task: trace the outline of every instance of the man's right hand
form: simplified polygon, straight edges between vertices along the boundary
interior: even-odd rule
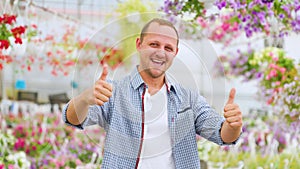
[[[97,104],[101,106],[106,102],[108,102],[110,97],[112,96],[112,85],[107,82],[106,83],[106,79],[108,72],[108,66],[104,64],[102,73],[100,77],[95,83],[95,84],[93,88],[93,94],[94,100],[93,98],[94,104]]]
[[[112,85],[105,81],[108,73],[108,66],[104,64],[102,73],[100,77],[95,83],[93,87],[88,89],[84,91],[79,95],[73,98],[70,103],[66,113],[67,118],[70,123],[74,125],[82,124],[82,122],[86,119],[88,111],[89,106],[97,104],[101,106],[106,102],[108,102],[110,97],[112,96]]]

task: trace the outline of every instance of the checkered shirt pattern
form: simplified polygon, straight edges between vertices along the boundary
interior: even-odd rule
[[[106,133],[106,137],[103,162],[101,168],[104,169],[132,169],[136,167],[142,134],[142,96],[143,92],[147,86],[142,79],[136,67],[133,72],[120,81],[108,81],[113,84],[113,96],[102,106],[94,105],[89,108],[87,117],[81,125],[75,126],[69,123],[66,118],[66,112],[68,104],[64,108],[62,117],[65,123],[80,129],[84,129],[84,127],[97,124],[105,129]],[[209,106],[205,99],[196,92],[184,88],[166,75],[166,82],[168,90],[167,94],[168,100],[168,122],[171,136],[172,150],[173,156],[175,163],[176,169],[196,169],[200,168],[200,158],[199,160],[196,138],[196,133],[202,137],[219,145],[226,144],[221,140],[220,131],[222,124],[225,120],[223,116],[219,114]]]

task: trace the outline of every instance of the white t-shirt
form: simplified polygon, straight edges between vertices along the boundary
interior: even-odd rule
[[[170,133],[168,126],[167,98],[167,90],[164,84],[163,87],[155,94],[151,96],[148,92],[148,90],[146,90],[144,102],[145,116],[145,122],[144,139],[142,148],[141,157],[139,164],[139,169],[155,169],[159,168],[168,169],[175,169],[174,160],[172,154],[171,140]]]

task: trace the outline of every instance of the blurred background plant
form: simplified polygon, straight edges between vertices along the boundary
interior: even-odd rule
[[[15,15],[3,14],[4,15],[0,16],[0,48],[1,50],[6,49],[8,49],[11,44],[12,43],[18,44],[22,44],[23,43],[22,39],[22,35],[25,33],[26,27],[24,26],[15,26],[17,17]],[[11,41],[11,37],[15,40],[13,41],[12,39]],[[11,42],[12,40],[13,42]]]
[[[274,47],[268,47],[258,52],[250,48],[245,52],[237,51],[236,54],[222,55],[216,63],[217,70],[216,75],[224,75],[229,78],[243,77],[243,81],[249,81],[256,80],[258,83],[258,94],[262,100],[273,108],[273,113],[285,118],[287,122],[298,121],[300,116],[300,109],[299,105],[300,99],[299,79],[300,75],[299,70],[299,62],[292,58],[288,57],[286,53],[283,49]]]
[[[210,39],[215,42],[220,42],[226,46],[228,46],[230,42],[241,35],[245,35],[248,39],[259,35],[263,38],[270,37],[281,38],[292,32],[299,33],[300,31],[300,15],[298,11],[300,10],[300,4],[298,0],[293,0],[283,1],[279,0],[269,1],[256,0],[252,1],[238,0],[219,0],[215,1],[207,0],[165,0],[163,6],[158,10],[162,11],[168,15],[170,21],[175,22],[175,18],[177,17],[190,23],[185,26],[186,31],[194,37],[201,38],[205,37]]]
[[[1,151],[0,152],[0,168],[25,168],[23,169],[32,168],[75,168],[78,166],[84,166],[91,163],[99,167],[102,159],[102,149],[100,144],[104,144],[100,140],[104,138],[104,132],[100,129],[91,128],[83,132],[75,129],[69,126],[66,127],[61,120],[61,115],[58,113],[51,114],[35,113],[27,114],[23,119],[20,115],[4,115],[1,127],[0,140]],[[97,133],[97,137],[94,137],[95,133]]]

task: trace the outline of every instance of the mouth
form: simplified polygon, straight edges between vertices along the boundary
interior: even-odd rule
[[[162,66],[162,65],[166,62],[161,60],[155,59],[151,59],[151,62],[155,64],[156,65]]]

